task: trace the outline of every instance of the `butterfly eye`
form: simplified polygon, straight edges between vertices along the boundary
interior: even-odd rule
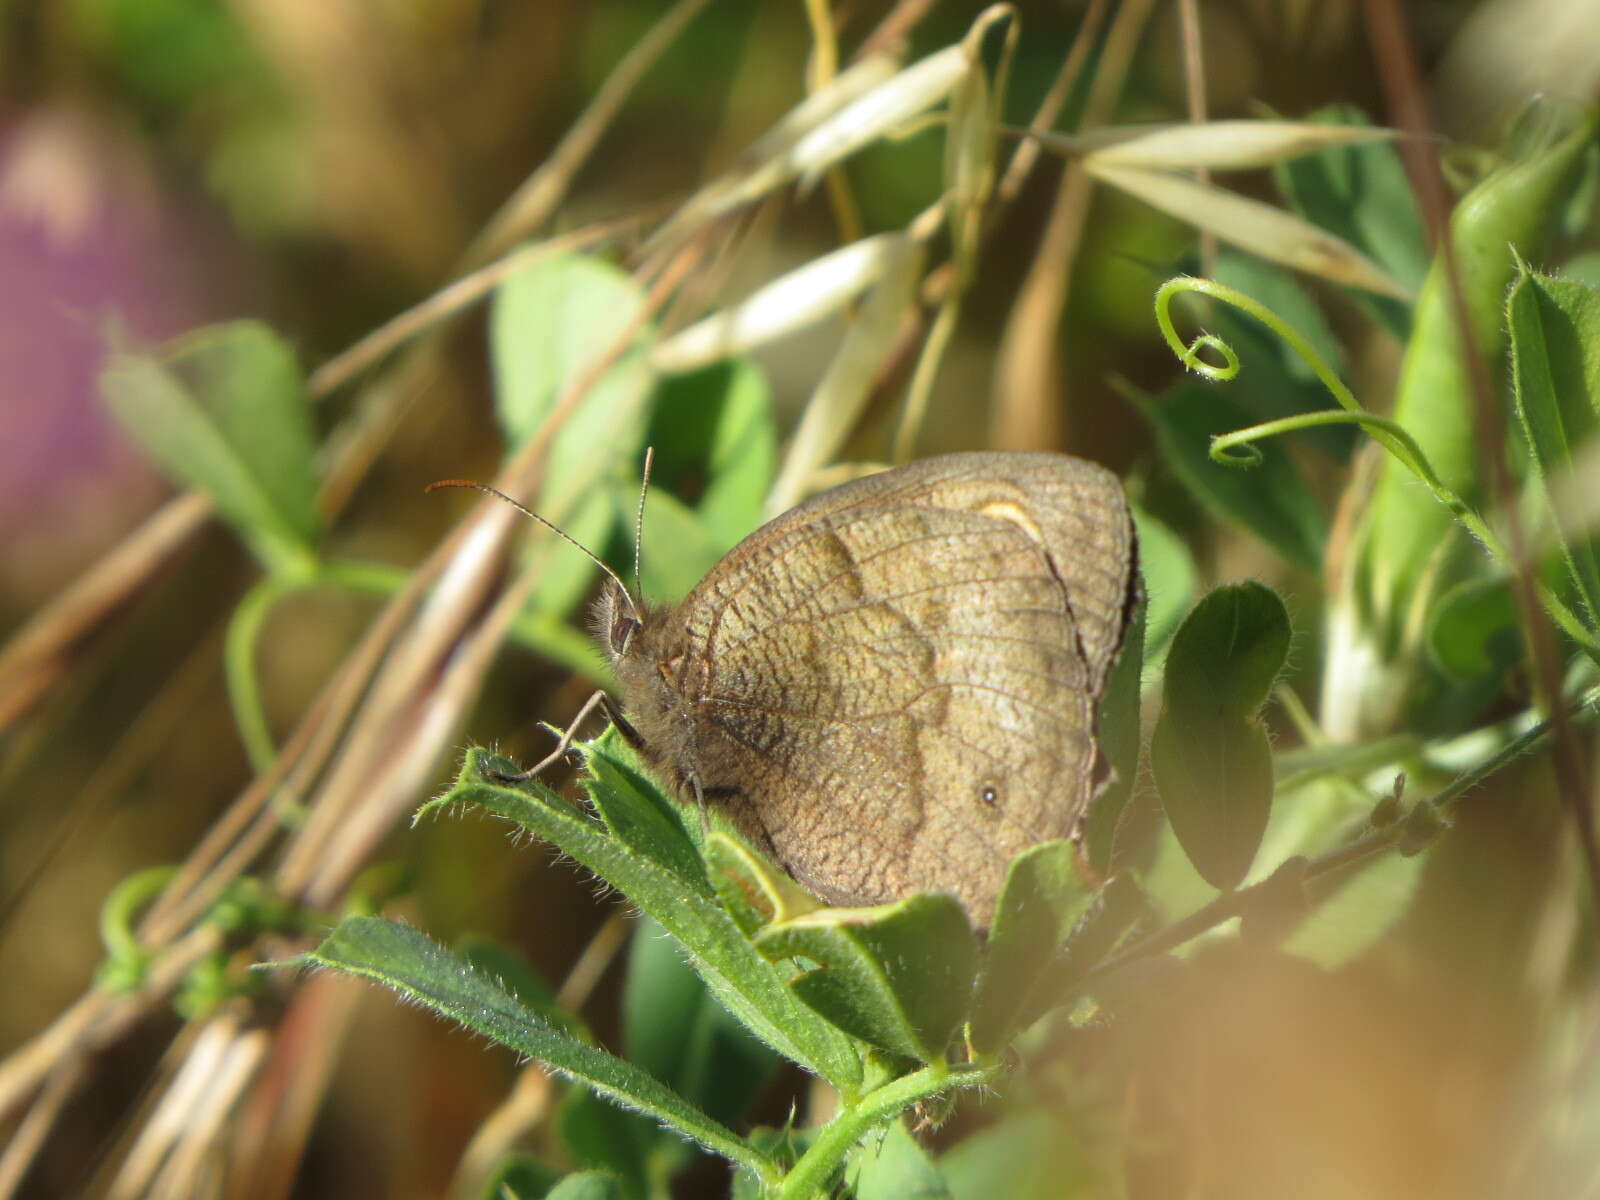
[[[978,790],[978,797],[981,803],[988,807],[995,807],[999,801],[999,789],[994,783],[985,781]]]
[[[633,639],[640,629],[642,624],[632,615],[627,613],[617,613],[613,620],[610,631],[610,645],[614,654],[621,655],[627,653]]]

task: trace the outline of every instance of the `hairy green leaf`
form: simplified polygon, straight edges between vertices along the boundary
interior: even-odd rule
[[[1600,426],[1600,292],[1581,283],[1536,275],[1523,268],[1511,290],[1507,309],[1517,409],[1552,512],[1575,589],[1588,613],[1592,629],[1600,626],[1600,548],[1592,528],[1585,529],[1573,510],[1579,507],[1578,487],[1593,494]]]
[[[751,1162],[754,1153],[735,1135],[638,1066],[579,1041],[542,1019],[499,986],[410,926],[373,917],[355,917],[345,920],[303,961],[381,982],[406,998],[583,1083],[621,1106],[645,1113],[672,1130],[736,1162]]]
[[[774,959],[799,958],[802,972],[790,982],[796,993],[810,1006],[840,1028],[893,1053],[926,1062],[941,1061],[954,1032],[967,1013],[976,962],[976,942],[960,903],[948,895],[919,894],[890,905],[858,909],[829,908],[766,927],[757,935],[756,944]]]
[[[693,882],[665,863],[678,857],[678,850],[636,848],[579,813],[552,791],[537,783],[502,785],[485,773],[514,766],[480,750],[469,752],[454,788],[425,807],[423,812],[458,803],[476,804],[511,820],[557,848],[618,889],[683,943],[695,966],[721,1003],[760,1038],[780,1053],[830,1081],[848,1085],[860,1080],[860,1062],[849,1040],[799,1002],[785,984],[783,974],[756,951],[737,924],[710,893],[709,884]],[[631,799],[627,791],[620,790],[608,799],[612,820],[636,833],[657,826],[656,818],[637,813],[624,822],[614,810]],[[673,804],[657,790],[649,804]],[[722,818],[711,812],[707,818],[714,823]]]

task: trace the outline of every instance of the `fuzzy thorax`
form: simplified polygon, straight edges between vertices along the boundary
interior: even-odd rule
[[[631,728],[621,730],[644,759],[659,770],[684,798],[693,798],[697,779],[704,784],[696,753],[695,716],[691,699],[684,694],[681,668],[685,660],[685,640],[681,620],[673,607],[654,607],[634,602],[614,584],[607,586],[595,608],[596,634],[613,667],[623,712]]]

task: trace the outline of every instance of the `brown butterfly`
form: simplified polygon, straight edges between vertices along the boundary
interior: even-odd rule
[[[623,712],[612,716],[625,736],[682,796],[717,806],[799,881],[833,904],[872,904],[927,890],[953,892],[979,927],[989,925],[1009,860],[1038,841],[1068,836],[1111,775],[1097,747],[1096,714],[1138,595],[1135,530],[1122,488],[1113,474],[1087,461],[1050,453],[980,452],[937,457],[853,481],[812,498],[754,532],[727,554],[679,604],[658,608],[637,604],[614,577],[599,605],[600,636],[619,683]]]

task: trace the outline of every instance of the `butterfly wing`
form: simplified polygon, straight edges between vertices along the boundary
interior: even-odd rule
[[[997,454],[949,455],[857,481],[817,497],[757,531],[712,571],[679,609],[697,676],[684,689],[708,767],[701,784],[726,796],[796,877],[836,903],[874,903],[923,889],[952,891],[986,925],[1009,859],[1036,841],[1069,835],[1096,787],[1095,712],[1123,633],[1132,584],[1133,532],[1119,483],[1103,469],[1063,455]]]

